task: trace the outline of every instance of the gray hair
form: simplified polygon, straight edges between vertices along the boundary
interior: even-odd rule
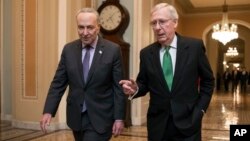
[[[80,9],[76,14],[76,18],[80,13],[92,13],[96,15],[98,24],[100,23],[99,14],[94,8],[84,8]]]
[[[156,5],[155,5],[151,11],[151,15],[152,14],[156,11],[162,8],[167,8],[168,11],[172,19],[177,20],[178,20],[179,16],[176,9],[175,8],[175,7],[167,3],[160,3]]]

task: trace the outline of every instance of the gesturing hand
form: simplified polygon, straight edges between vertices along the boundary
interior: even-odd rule
[[[136,82],[132,79],[128,80],[122,80],[118,83],[123,87],[123,92],[128,95],[132,95],[133,94],[137,91],[138,87]]]

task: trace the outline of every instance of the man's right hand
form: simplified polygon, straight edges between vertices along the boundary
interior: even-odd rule
[[[49,126],[51,121],[52,116],[50,115],[52,114],[46,113],[44,114],[43,115],[41,121],[40,119],[40,124],[41,130],[45,133],[47,133],[47,126]]]
[[[138,87],[137,83],[132,79],[128,80],[122,80],[118,83],[123,87],[123,92],[128,95],[132,95],[135,94],[136,90],[137,92]]]

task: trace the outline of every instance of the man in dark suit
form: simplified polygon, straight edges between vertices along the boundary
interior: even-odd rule
[[[231,75],[229,69],[227,68],[225,72],[223,74],[224,85],[224,89],[227,93],[229,89],[229,83],[231,79]]]
[[[241,74],[240,78],[240,82],[241,92],[246,93],[247,84],[248,74],[249,76],[248,72],[247,72],[245,67],[242,67],[241,73],[239,74]]]
[[[112,134],[119,135],[124,127],[123,121],[125,117],[125,96],[119,83],[119,82],[123,77],[121,55],[120,47],[116,44],[98,36],[100,30],[99,21],[99,16],[96,10],[89,8],[83,8],[76,14],[77,28],[80,39],[71,42],[66,44],[62,52],[60,61],[56,72],[48,93],[42,118],[40,122],[41,129],[46,133],[46,127],[50,122],[52,117],[54,117],[61,99],[68,85],[69,86],[69,90],[67,98],[67,124],[72,129],[75,140],[80,141],[107,141],[111,138]]]
[[[149,107],[147,115],[147,119],[148,141],[201,141],[201,128],[202,118],[209,105],[212,95],[214,87],[214,77],[209,63],[205,53],[205,48],[202,40],[181,36],[175,32],[178,24],[178,15],[174,7],[166,3],[159,3],[151,10],[151,25],[155,34],[157,41],[141,50],[140,55],[140,70],[136,81],[132,80],[133,79],[119,81],[123,88],[124,93],[129,95],[133,98],[144,96],[149,92],[150,94]],[[167,63],[167,59],[171,61],[171,63]]]
[[[232,91],[233,93],[237,91],[238,84],[240,80],[240,76],[241,76],[240,72],[235,66],[232,71],[231,79],[232,81]]]

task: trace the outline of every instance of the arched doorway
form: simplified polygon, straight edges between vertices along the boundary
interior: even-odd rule
[[[250,35],[250,24],[242,21],[234,21],[238,26],[238,30],[239,38],[231,41],[225,45],[211,38],[212,33],[213,31],[212,26],[215,24],[212,24],[204,30],[203,35],[203,40],[205,41],[208,58],[211,64],[216,80],[216,84],[218,84],[220,79],[221,79],[223,73],[227,68],[231,70],[235,67],[239,69],[243,68],[245,66],[246,70],[250,71],[250,55],[246,54],[250,52],[250,39],[249,41]],[[229,47],[236,48],[239,54],[240,55],[234,56],[227,56],[226,53]],[[223,85],[223,83],[220,84]]]

